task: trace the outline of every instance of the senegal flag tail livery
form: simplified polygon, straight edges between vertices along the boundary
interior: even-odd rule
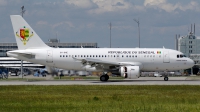
[[[36,33],[24,19],[19,15],[12,15],[10,16],[14,32],[14,33],[18,47],[19,50],[29,49],[40,48],[46,48],[50,47],[46,45]]]

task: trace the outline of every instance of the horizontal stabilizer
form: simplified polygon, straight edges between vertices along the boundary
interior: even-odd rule
[[[18,54],[21,55],[19,54],[24,55],[34,55],[31,53],[18,50],[14,50],[16,51],[9,51],[8,53]]]
[[[26,52],[22,50],[23,51],[19,50],[14,50],[16,51],[9,51],[6,53],[11,54],[18,55],[31,59],[29,58],[34,58],[35,56],[36,55],[30,52]]]

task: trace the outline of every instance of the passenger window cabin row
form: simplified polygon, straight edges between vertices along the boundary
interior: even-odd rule
[[[73,57],[78,58],[76,57],[81,58],[87,58],[85,57],[90,58],[88,57],[95,58],[104,58],[108,57],[109,59],[109,57],[114,58],[121,57],[122,58],[126,58],[124,57],[129,58],[136,58],[139,56],[135,55],[120,55],[122,56],[116,55],[60,55],[60,57]],[[153,58],[151,57],[155,58],[155,55],[144,55],[145,59],[146,57],[149,58]],[[160,58],[161,58],[161,55],[157,56]]]
[[[155,59],[155,55],[144,55],[145,59],[147,56],[147,58],[151,58],[154,57]],[[160,55],[159,56],[160,58]]]
[[[78,58],[82,57],[80,58],[85,57],[91,57],[96,58],[94,57],[98,58],[102,58],[106,57],[104,58],[108,57],[115,58],[120,57],[119,55],[60,55],[60,57],[78,57]],[[132,58],[130,57],[134,58],[137,58],[137,55],[122,55],[121,57],[124,58],[122,57],[126,57],[129,58],[127,57]]]

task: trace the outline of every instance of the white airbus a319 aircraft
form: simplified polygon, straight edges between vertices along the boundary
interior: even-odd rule
[[[11,51],[7,52],[7,55],[13,57],[23,60],[44,65],[51,67],[60,68],[60,69],[94,71],[102,72],[104,73],[100,78],[101,81],[106,81],[110,78],[106,73],[110,72],[116,75],[119,75],[125,78],[132,79],[139,78],[141,72],[168,71],[172,71],[190,68],[194,66],[194,62],[189,58],[185,57],[181,52],[175,50],[162,48],[53,48],[46,45],[36,33],[23,18],[19,15],[11,15],[11,20],[16,40],[18,46],[18,50]],[[168,76],[165,76],[164,79],[166,81],[168,80]]]

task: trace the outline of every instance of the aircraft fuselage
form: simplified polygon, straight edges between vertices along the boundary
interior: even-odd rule
[[[133,66],[139,66],[141,71],[172,71],[186,68],[190,67],[193,63],[194,62],[190,59],[185,57],[179,58],[177,58],[177,55],[182,55],[182,53],[174,50],[168,49],[155,49],[135,48],[58,48],[53,48],[49,49],[35,49],[25,50],[25,52],[27,52],[35,56],[31,57],[33,56],[26,56],[15,54],[12,53],[12,51],[8,52],[8,56],[10,56],[35,63],[37,63],[45,65],[59,68],[64,69],[76,70],[97,71],[103,71],[109,67],[105,65],[103,68],[98,68],[98,69],[94,66],[83,64],[81,60],[84,59],[90,59],[111,63],[125,64],[129,64]],[[22,51],[21,49],[20,52]],[[99,63],[94,63],[97,64]]]

